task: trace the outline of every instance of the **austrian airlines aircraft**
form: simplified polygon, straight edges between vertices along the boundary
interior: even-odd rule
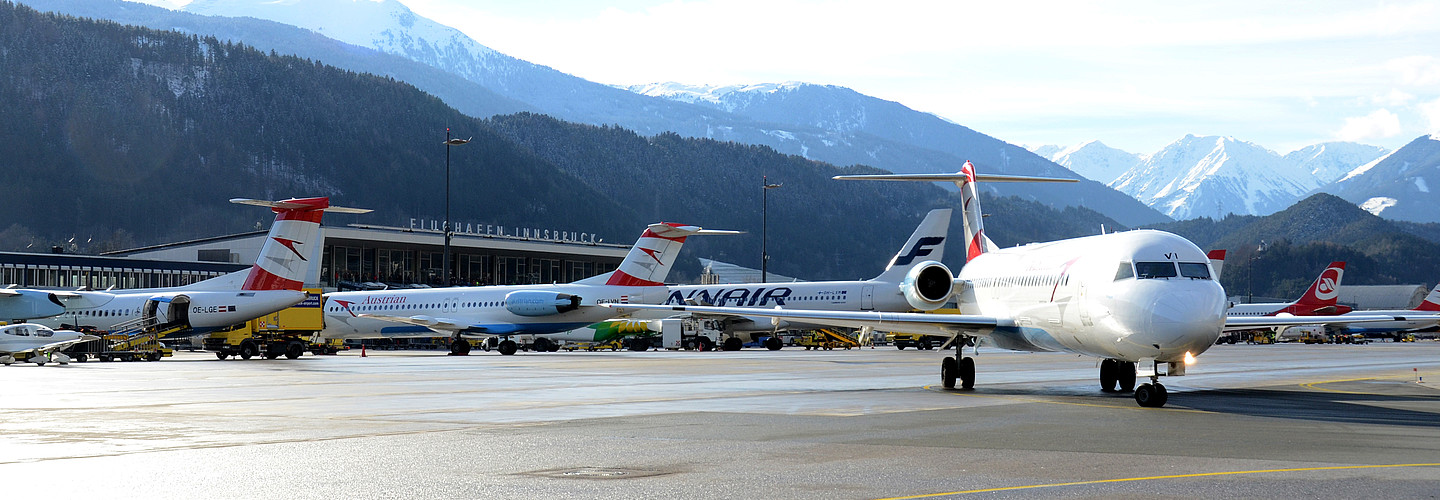
[[[649,226],[615,271],[567,284],[485,286],[373,291],[338,292],[326,294],[324,338],[341,339],[435,337],[437,332],[452,337],[452,354],[467,355],[471,347],[461,336],[500,337],[499,351],[506,355],[514,354],[518,345],[508,337],[515,335],[559,333],[610,319],[620,313],[598,305],[606,303],[661,302],[668,292],[663,283],[687,236],[701,234],[737,234],[733,231],[704,230],[696,226],[662,223]],[[547,349],[553,345],[546,339],[536,339],[538,347]]]
[[[35,321],[53,328],[61,324],[91,326],[104,330],[112,330],[143,320],[162,326],[182,327],[185,334],[196,334],[226,328],[285,309],[304,300],[307,295],[301,289],[311,258],[319,254],[310,252],[317,242],[323,212],[364,213],[370,210],[331,207],[327,197],[274,201],[231,199],[232,203],[269,207],[277,215],[252,269],[178,287],[108,291],[110,299],[67,309],[63,314]]]
[[[1416,331],[1440,326],[1440,284],[1437,284],[1417,307],[1407,310],[1369,310],[1343,313],[1338,317],[1343,318],[1356,315],[1373,315],[1378,314],[1396,316],[1395,321],[1377,322],[1367,322],[1355,325],[1339,324],[1325,324],[1328,334],[1333,330],[1344,330],[1336,333],[1356,334],[1381,333]]]
[[[1133,389],[1140,406],[1159,407],[1168,400],[1167,390],[1159,382],[1162,364],[1166,375],[1184,375],[1186,364],[1214,344],[1224,327],[1231,323],[1253,326],[1314,323],[1316,317],[1259,318],[1226,318],[1227,299],[1222,288],[1213,278],[1206,253],[1182,237],[1162,231],[1137,230],[998,249],[984,233],[975,182],[1072,182],[1076,180],[977,174],[969,161],[959,174],[841,176],[836,179],[859,179],[955,182],[961,190],[968,262],[954,280],[928,280],[918,283],[926,297],[953,294],[961,314],[931,314],[770,309],[762,310],[732,307],[617,305],[613,307],[761,316],[849,327],[951,336],[952,342],[964,347],[983,339],[1003,348],[1028,351],[1065,351],[1102,358],[1100,373],[1102,390],[1129,389],[1138,375],[1152,380]],[[953,388],[958,378],[966,389],[974,387],[975,371],[973,358],[963,356],[963,348],[941,363],[941,378],[946,388]],[[1381,316],[1356,321],[1392,318]]]
[[[1274,316],[1284,314],[1326,316],[1344,314],[1352,311],[1351,307],[1337,304],[1338,290],[1345,270],[1345,261],[1331,262],[1327,267],[1298,300],[1288,303],[1266,303],[1236,304],[1229,309],[1228,316]]]

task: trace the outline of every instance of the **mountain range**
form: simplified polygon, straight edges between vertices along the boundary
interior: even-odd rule
[[[968,159],[984,172],[1080,178],[1063,167],[1016,146],[929,114],[839,87],[805,84],[761,86],[731,91],[729,99],[745,99],[749,104],[729,109],[703,102],[686,102],[652,92],[642,93],[589,81],[496,52],[453,29],[414,14],[397,1],[308,0],[285,2],[257,0],[196,0],[179,12],[116,0],[20,0],[38,9],[237,41],[280,54],[292,54],[352,70],[387,76],[411,83],[476,118],[519,112],[539,112],[567,121],[596,125],[618,125],[648,136],[672,131],[682,136],[769,146],[779,152],[840,165],[865,165],[900,172],[954,172]],[[1013,195],[1059,207],[1080,206],[1091,208],[1129,226],[1169,220],[1166,216],[1103,184],[1086,180],[1077,185],[1009,184],[986,187],[992,194]],[[346,16],[332,15],[343,8]]]
[[[1228,214],[1266,215],[1282,209],[1344,176],[1347,172],[1389,153],[1382,148],[1355,143],[1333,142],[1313,145],[1282,155],[1258,145],[1228,137],[1187,135],[1152,154],[1139,155],[1108,147],[1098,141],[1090,141],[1066,148],[1055,146],[1036,146],[1033,150],[1077,172],[1105,182],[1175,219],[1202,217],[1221,218]]]

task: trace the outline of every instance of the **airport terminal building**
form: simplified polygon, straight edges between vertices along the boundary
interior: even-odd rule
[[[251,267],[266,239],[266,230],[112,252],[99,256],[0,252],[0,283],[29,287],[139,288],[183,285]],[[451,243],[451,275],[454,284],[491,285],[569,282],[614,270],[621,262],[631,246],[606,243],[587,233],[552,233],[540,230],[477,231],[461,227],[453,235]],[[437,229],[410,227],[404,228],[356,224],[342,227],[320,227],[321,246],[310,250],[309,261],[321,263],[311,267],[307,285],[330,290],[443,284],[444,233]]]

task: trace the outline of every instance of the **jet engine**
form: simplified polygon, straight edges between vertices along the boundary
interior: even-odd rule
[[[939,262],[927,261],[917,265],[910,270],[900,284],[900,290],[911,307],[921,310],[928,311],[937,309],[944,305],[952,295],[953,283],[953,276],[946,266]]]
[[[545,316],[563,313],[577,309],[581,302],[581,297],[573,295],[554,292],[521,290],[508,293],[505,299],[505,308],[511,313],[522,316]]]

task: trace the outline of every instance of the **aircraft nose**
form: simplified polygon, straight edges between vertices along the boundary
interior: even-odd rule
[[[1181,361],[1186,351],[1195,356],[1212,346],[1223,329],[1226,304],[1224,294],[1218,286],[1202,287],[1187,287],[1183,289],[1172,289],[1154,295],[1145,309],[1148,313],[1140,317],[1131,335],[1126,340],[1142,353],[1162,361]]]

